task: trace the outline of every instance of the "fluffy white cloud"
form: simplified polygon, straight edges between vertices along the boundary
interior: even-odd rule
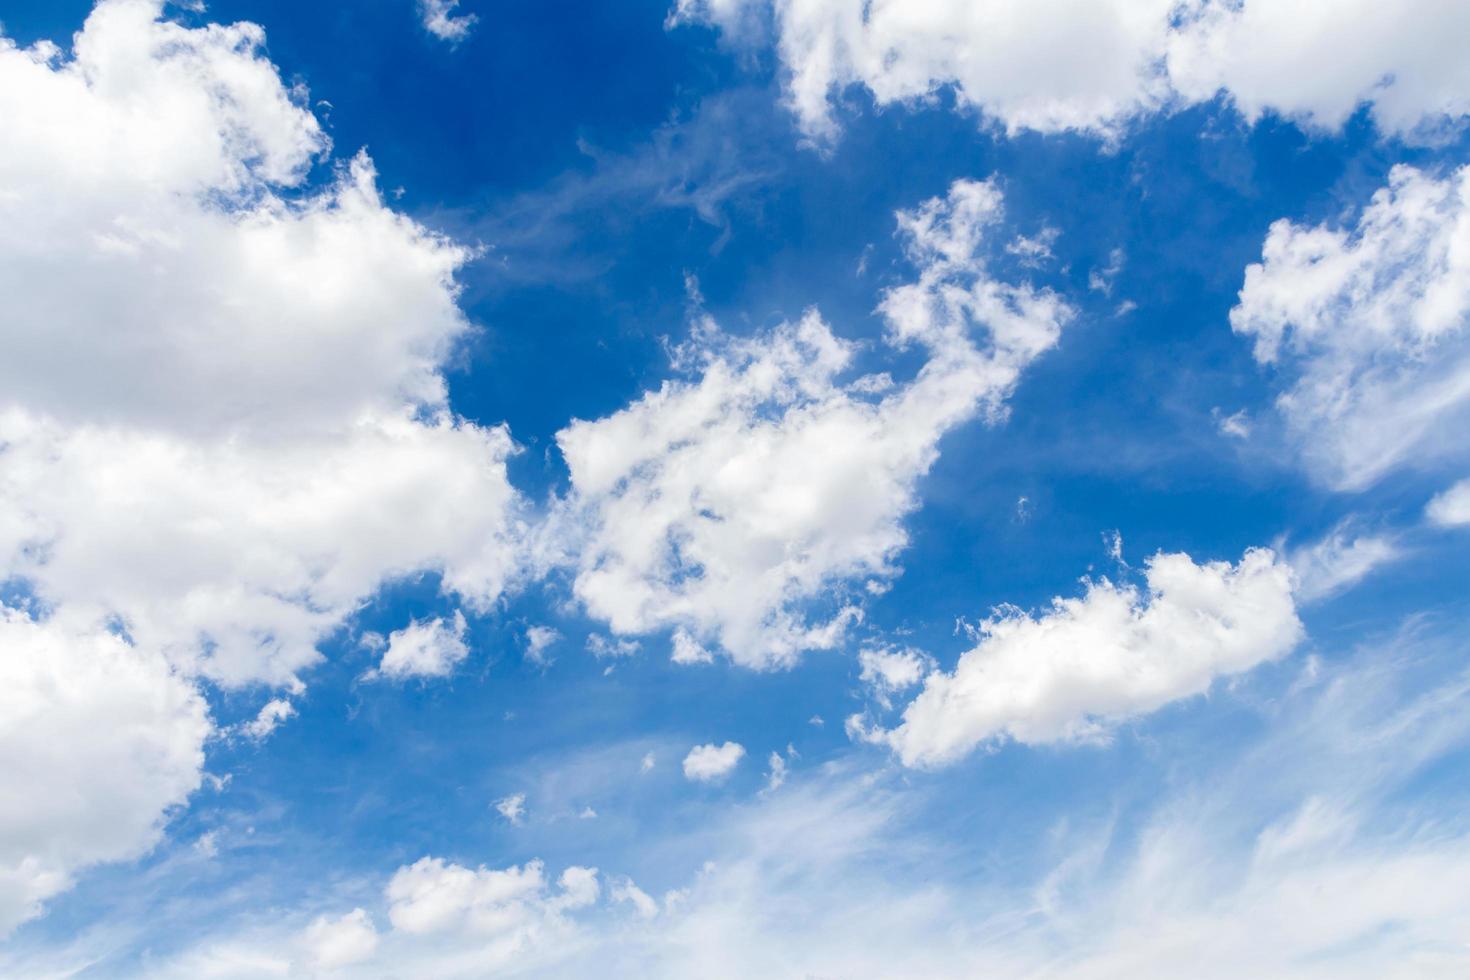
[[[860,680],[871,689],[880,702],[887,706],[893,695],[921,682],[934,667],[933,659],[919,651],[911,649],[888,649],[872,647],[866,647],[859,651]]]
[[[533,663],[544,666],[549,665],[551,661],[547,651],[562,639],[562,634],[554,628],[543,626],[532,626],[525,631],[526,649],[525,658]]]
[[[159,838],[165,811],[182,803],[201,785],[204,741],[212,730],[202,698],[157,653],[133,647],[115,634],[61,614],[39,622],[23,611],[0,606],[0,782],[6,789],[0,796],[0,936],[40,911],[40,903],[70,886],[72,873],[97,862],[127,859],[143,853]]]
[[[261,709],[256,718],[242,726],[243,732],[252,739],[261,740],[267,738],[283,722],[294,716],[297,712],[291,701],[283,698],[269,700]]]
[[[478,18],[472,14],[457,15],[453,12],[459,7],[460,0],[419,0],[419,10],[424,28],[439,39],[456,43],[466,38]]]
[[[600,890],[596,869],[575,866],[565,869],[553,890],[539,861],[502,869],[470,868],[427,857],[396,872],[384,892],[390,904],[388,915],[395,929],[410,934],[461,932],[494,939],[512,949],[534,942],[541,932],[559,928],[563,912],[588,906],[596,902]]]
[[[680,628],[673,633],[671,640],[672,648],[671,661],[678,664],[687,665],[712,662],[714,658],[707,648],[702,645],[686,629]]]
[[[1432,523],[1446,527],[1470,525],[1470,478],[1459,482],[1433,498],[1426,509],[1426,515]]]
[[[711,743],[693,747],[683,761],[683,771],[686,778],[694,781],[709,782],[721,780],[730,774],[739,764],[746,754],[744,747],[738,743],[728,741],[719,746]]]
[[[1348,0],[1329,6],[1313,0],[868,0],[678,0],[671,19],[712,23],[743,42],[761,35],[751,27],[771,12],[788,101],[808,139],[827,143],[839,131],[833,106],[850,86],[863,86],[878,105],[929,101],[949,87],[961,105],[973,107],[1011,132],[1082,130],[1111,136],[1137,114],[1213,98],[1222,90],[1251,121],[1270,110],[1322,127],[1338,126],[1363,102],[1371,102],[1375,121],[1387,132],[1426,136],[1470,110],[1470,72],[1452,39],[1470,28],[1470,11],[1442,0],[1407,0],[1390,8],[1370,0]]]
[[[321,969],[332,970],[359,963],[370,958],[379,946],[379,935],[368,913],[362,907],[338,917],[320,916],[304,931],[301,938],[308,951],[308,957],[313,965]]]
[[[10,688],[54,699],[52,711],[14,713],[39,735],[34,759],[57,755],[55,764],[21,766],[6,783],[40,822],[0,828],[0,849],[17,861],[3,901],[22,914],[84,864],[134,855],[152,841],[161,815],[198,784],[199,748],[210,727],[191,684],[200,674],[230,686],[262,682],[293,687],[319,655],[315,647],[387,579],[434,570],[475,609],[492,604],[515,569],[516,498],[504,475],[509,435],[458,419],[449,411],[441,366],[470,326],[458,308],[454,274],[471,253],[393,212],[380,200],[370,160],[360,155],[313,190],[304,181],[330,147],[301,90],[287,86],[261,51],[263,32],[252,24],[190,28],[162,19],[162,0],[101,0],[75,37],[70,58],[49,42],[26,49],[0,38],[0,348],[0,574],[54,613],[26,643],[52,652],[6,658]],[[106,825],[82,834],[67,809],[109,814]],[[55,687],[52,663],[77,679]]]
[[[226,683],[287,682],[317,657],[313,645],[386,578],[434,568],[475,604],[494,600],[511,568],[507,433],[457,420],[448,411],[439,366],[468,326],[457,306],[453,274],[469,254],[383,206],[369,161],[360,156],[323,190],[286,199],[276,189],[297,184],[328,146],[316,121],[258,51],[263,35],[254,25],[189,29],[158,19],[161,4],[149,0],[103,0],[77,36],[71,61],[52,48],[0,47],[0,109],[9,135],[0,150],[0,292],[3,298],[0,424],[0,565],[50,602],[123,621],[134,641]]]
[[[986,742],[1006,737],[1032,744],[1101,737],[1111,725],[1207,690],[1216,678],[1239,673],[1288,653],[1304,634],[1293,604],[1293,572],[1268,549],[1248,551],[1235,566],[1220,561],[1199,565],[1183,554],[1160,554],[1149,560],[1146,570],[1147,591],[1102,580],[1089,583],[1083,598],[1055,598],[1050,610],[1035,616],[1016,610],[1003,610],[982,625],[978,646],[962,655],[952,673],[933,671],[895,729],[867,733],[866,737],[892,746],[906,766],[936,766],[952,762]]]
[[[1311,0],[1195,0],[1177,29],[1170,32],[1167,53],[1168,75],[1178,97],[1190,101],[1206,100],[1222,90],[1251,122],[1268,111],[1299,119],[1314,127],[1337,128],[1366,102],[1381,131],[1408,137],[1434,138],[1443,127],[1470,112],[1470,69],[1451,39],[1470,29],[1470,8],[1442,0],[1402,0],[1391,7],[1369,0],[1338,0],[1330,5]]]
[[[990,233],[1002,221],[1002,195],[991,182],[959,181],[947,193],[897,217],[919,279],[886,293],[881,307],[893,347],[920,346],[929,357],[913,381],[885,391],[868,377],[845,381],[854,346],[836,336],[816,312],[754,339],[731,339],[705,320],[676,358],[676,366],[699,368],[696,380],[672,381],[604,420],[575,422],[556,437],[570,469],[572,493],[564,505],[562,533],[576,569],[574,591],[589,611],[621,635],[682,628],[689,641],[717,645],[740,664],[760,668],[789,666],[803,650],[833,647],[860,612],[856,597],[844,599],[844,584],[895,574],[891,559],[907,543],[901,520],[914,509],[916,484],[934,461],[941,435],[980,414],[997,421],[1025,365],[1054,344],[1072,309],[1049,291],[994,281],[985,270]],[[830,604],[814,624],[806,607],[819,600]]]
[[[451,621],[440,617],[425,621],[414,620],[406,627],[391,633],[379,666],[374,673],[379,676],[395,679],[414,677],[447,677],[458,664],[467,658],[469,651],[464,641],[467,630],[467,624],[462,612],[457,609]]]
[[[425,568],[443,568],[446,586],[477,603],[496,597],[515,558],[508,540],[514,495],[504,477],[503,459],[510,446],[505,432],[442,419],[427,423],[403,417],[362,421],[331,439],[206,441],[96,424],[70,427],[21,412],[0,412],[0,570],[27,580],[48,601],[123,620],[136,643],[163,650],[172,662],[232,685],[261,680],[284,684],[319,658],[314,646],[385,579]]]
[[[1441,179],[1408,166],[1397,166],[1352,228],[1303,227],[1284,220],[1274,223],[1265,241],[1262,263],[1250,265],[1230,322],[1236,331],[1253,339],[1256,360],[1278,366],[1291,384],[1277,402],[1307,461],[1324,480],[1342,489],[1362,489],[1394,467],[1466,455],[1462,433],[1470,414],[1470,167]]]

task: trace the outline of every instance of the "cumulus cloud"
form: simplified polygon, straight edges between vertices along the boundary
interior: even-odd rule
[[[511,441],[503,429],[479,427],[451,415],[439,367],[470,326],[456,304],[455,271],[471,254],[384,207],[367,157],[359,156],[318,192],[293,190],[329,147],[318,124],[259,51],[264,34],[252,24],[191,29],[159,19],[161,4],[147,0],[103,0],[89,17],[67,61],[52,47],[0,47],[0,113],[8,120],[0,171],[10,192],[0,199],[0,340],[7,350],[0,372],[0,566],[50,603],[122,620],[135,643],[164,651],[172,663],[229,684],[289,682],[316,659],[315,644],[387,578],[433,569],[474,604],[494,601],[511,569],[512,493],[503,472]]]
[[[750,339],[729,337],[706,319],[676,356],[676,365],[697,372],[692,379],[671,381],[606,419],[575,422],[556,436],[572,477],[558,532],[575,570],[574,591],[590,613],[619,634],[641,634],[672,628],[755,669],[790,666],[804,650],[833,647],[861,614],[860,597],[844,595],[846,584],[895,575],[892,558],[907,543],[902,521],[917,505],[916,486],[937,455],[937,442],[947,431],[978,416],[998,422],[1024,367],[1054,344],[1073,310],[1051,291],[996,281],[986,272],[991,234],[1003,217],[1002,195],[994,183],[962,180],[944,195],[898,215],[899,228],[919,277],[886,293],[881,306],[892,348],[919,347],[928,357],[911,382],[877,393],[860,378],[847,381],[855,345],[838,337],[816,311]],[[687,656],[698,658],[690,643],[676,640]]]
[[[1365,101],[1384,132],[1430,137],[1470,110],[1470,72],[1450,38],[1470,28],[1470,12],[1435,0],[1411,0],[1388,9],[1372,0],[1349,0],[1327,9],[1312,0],[1113,0],[994,0],[982,3],[952,0],[678,0],[671,19],[715,24],[740,44],[764,40],[765,33],[749,29],[769,15],[774,24],[787,101],[807,139],[827,144],[839,133],[836,106],[850,87],[861,86],[878,105],[932,103],[944,89],[1008,131],[1083,131],[1111,137],[1139,115],[1226,95],[1250,121],[1269,110],[1318,127],[1337,127]]]
[[[185,801],[202,783],[203,744],[211,729],[204,702],[192,685],[178,676],[158,653],[131,645],[114,633],[62,615],[38,621],[22,610],[0,606],[0,783],[7,788],[0,801],[0,936],[40,912],[42,901],[68,888],[75,872],[94,863],[137,857],[159,840],[165,811]]]
[[[933,659],[918,650],[866,647],[859,651],[860,679],[874,694],[885,707],[890,704],[892,696],[920,683],[934,667]]]
[[[464,641],[467,630],[466,619],[457,609],[452,619],[436,618],[425,621],[414,620],[406,627],[391,633],[387,641],[387,646],[375,675],[392,679],[403,679],[411,677],[447,677],[458,664],[467,658],[469,651]]]
[[[417,935],[460,933],[498,941],[508,952],[537,940],[542,933],[558,929],[564,912],[589,906],[597,900],[600,890],[596,869],[571,866],[558,877],[555,888],[547,881],[543,863],[536,861],[503,869],[469,868],[428,857],[395,872],[385,891],[389,918],[395,930]]]
[[[683,771],[686,778],[693,781],[706,782],[714,782],[724,779],[737,767],[746,754],[744,747],[738,743],[727,741],[721,745],[707,744],[693,747],[683,761]]]
[[[1433,498],[1426,508],[1426,515],[1431,522],[1442,527],[1449,527],[1470,525],[1470,478],[1459,482]]]
[[[455,15],[454,11],[459,7],[460,0],[419,0],[419,10],[424,28],[439,39],[455,43],[465,39],[478,19],[474,14]]]
[[[199,748],[210,729],[193,680],[300,687],[299,674],[320,658],[316,647],[388,579],[429,571],[476,609],[493,603],[516,568],[517,499],[505,476],[509,434],[455,417],[440,368],[471,327],[457,305],[456,272],[473,254],[385,207],[366,155],[342,163],[313,189],[305,181],[331,148],[300,87],[288,87],[263,53],[264,32],[252,23],[191,28],[164,19],[162,0],[101,0],[74,39],[70,57],[48,41],[26,49],[0,37],[0,186],[0,576],[53,614],[37,624],[7,609],[8,648],[47,652],[6,657],[10,688],[56,702],[38,715],[16,711],[38,735],[34,760],[58,753],[54,765],[28,763],[7,776],[7,787],[40,822],[4,828],[0,848],[14,860],[4,899],[12,921],[64,886],[73,868],[136,854],[155,839],[159,818],[199,783]],[[109,814],[106,826],[77,830],[79,817],[49,807]],[[53,689],[52,663],[76,677]]]
[[[932,671],[894,729],[867,732],[865,737],[890,745],[907,766],[936,766],[950,763],[985,743],[1007,738],[1030,744],[1102,738],[1111,726],[1174,701],[1207,691],[1215,679],[1242,672],[1288,653],[1304,635],[1295,611],[1292,570],[1269,549],[1248,550],[1239,563],[1214,562],[1198,565],[1185,554],[1159,554],[1148,561],[1145,572],[1146,590],[1102,580],[1089,582],[1082,598],[1055,598],[1050,609],[1036,615],[1005,608],[980,626],[980,643],[961,656],[953,672]]]
[[[672,646],[671,661],[678,664],[687,665],[712,662],[714,658],[708,649],[701,644],[685,629],[679,628],[673,634],[671,640]]]
[[[1277,402],[1309,465],[1323,480],[1340,489],[1362,489],[1394,468],[1466,455],[1461,434],[1470,417],[1470,175],[1469,167],[1440,179],[1413,167],[1397,166],[1351,228],[1305,227],[1284,220],[1274,223],[1265,241],[1262,261],[1248,267],[1238,304],[1231,312],[1232,328],[1253,340],[1256,360],[1277,367],[1288,386]]]

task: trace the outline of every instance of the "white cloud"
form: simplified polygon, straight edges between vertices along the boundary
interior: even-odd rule
[[[509,823],[513,825],[520,825],[523,821],[525,813],[525,805],[526,797],[524,793],[516,793],[496,801],[494,807],[501,816]]]
[[[1388,7],[1370,0],[1346,0],[1328,7],[1314,0],[1002,0],[678,0],[672,20],[711,22],[742,43],[763,39],[749,27],[769,10],[774,20],[787,100],[808,140],[828,144],[840,131],[834,108],[850,86],[863,86],[879,106],[929,104],[945,89],[1010,132],[1079,130],[1112,137],[1137,115],[1210,99],[1221,91],[1252,121],[1268,110],[1320,127],[1337,127],[1363,102],[1371,103],[1374,119],[1385,132],[1428,137],[1470,109],[1470,72],[1452,40],[1470,30],[1470,11],[1438,0],[1410,0]]]
[[[1054,598],[1051,609],[1037,616],[1005,609],[980,626],[980,643],[961,657],[953,673],[933,672],[894,730],[869,732],[867,737],[890,745],[907,766],[935,766],[950,763],[989,741],[1006,738],[1033,744],[1100,737],[1114,724],[1208,690],[1215,678],[1236,674],[1288,653],[1303,636],[1292,597],[1292,572],[1270,550],[1249,550],[1236,566],[1218,561],[1199,566],[1184,554],[1158,554],[1146,566],[1147,591],[1102,580],[1088,583],[1083,598]]]
[[[1370,0],[1339,0],[1329,6],[1312,0],[1207,0],[1169,36],[1168,69],[1177,96],[1188,101],[1207,100],[1223,89],[1250,122],[1271,111],[1326,129],[1338,128],[1366,102],[1379,129],[1399,136],[1433,138],[1446,123],[1470,112],[1470,69],[1449,39],[1470,30],[1470,8],[1437,0],[1401,0],[1390,8]]]
[[[212,730],[203,700],[158,654],[131,646],[115,635],[60,614],[41,622],[16,609],[0,606],[0,782],[6,789],[0,796],[0,936],[39,913],[43,901],[69,887],[74,872],[99,862],[129,859],[145,853],[160,837],[165,811],[184,802],[201,785],[204,741]]]
[[[564,870],[553,891],[538,860],[504,869],[473,869],[427,857],[397,871],[384,891],[389,904],[388,915],[395,929],[409,934],[426,935],[459,932],[500,940],[509,950],[534,942],[543,931],[556,929],[564,912],[594,904],[600,892],[596,869],[573,866]]]
[[[739,764],[746,754],[743,746],[737,743],[727,741],[721,745],[707,744],[693,747],[683,761],[683,771],[686,778],[693,781],[708,782],[718,781],[728,776]]]
[[[672,635],[672,650],[671,659],[674,663],[686,665],[713,662],[713,657],[710,652],[683,628],[678,628]]]
[[[1459,482],[1433,498],[1426,508],[1426,516],[1434,524],[1445,527],[1470,525],[1470,478]]]
[[[551,660],[547,653],[550,648],[562,639],[562,634],[554,628],[543,626],[532,626],[525,631],[526,647],[526,659],[533,663],[543,666],[549,665]]]
[[[816,311],[754,339],[731,339],[705,320],[676,358],[676,366],[699,368],[696,380],[668,382],[626,408],[596,422],[577,421],[557,435],[573,483],[557,531],[577,570],[573,589],[590,613],[624,635],[681,627],[692,641],[719,647],[738,663],[755,668],[789,667],[804,650],[833,647],[860,613],[861,596],[844,596],[844,584],[896,574],[891,558],[907,543],[902,521],[916,507],[915,486],[933,462],[941,435],[978,415],[998,421],[1024,366],[1054,344],[1072,309],[1048,291],[994,281],[985,271],[989,235],[1002,218],[1001,192],[990,182],[957,181],[946,195],[897,216],[919,279],[886,293],[881,307],[892,347],[919,346],[929,357],[914,380],[879,397],[839,379],[850,366],[854,345],[835,336]],[[817,623],[808,618],[815,602],[824,602]]]
[[[455,15],[454,11],[459,7],[460,0],[419,0],[419,9],[424,28],[439,39],[455,43],[465,39],[478,19],[474,14]]]
[[[586,647],[597,659],[614,659],[630,657],[634,655],[641,649],[641,645],[636,641],[624,639],[611,639],[601,634],[594,633],[587,636]]]
[[[318,657],[314,647],[386,579],[421,571],[442,571],[446,587],[477,606],[492,603],[515,568],[515,496],[505,478],[508,434],[456,419],[447,407],[441,365],[470,327],[456,304],[455,272],[471,254],[384,207],[369,160],[360,155],[320,192],[294,190],[328,145],[317,122],[258,51],[264,34],[252,24],[191,29],[157,19],[162,5],[151,0],[103,0],[77,36],[71,62],[53,50],[0,46],[0,113],[7,121],[0,176],[9,192],[0,198],[0,344],[0,574],[24,579],[45,601],[103,621],[119,618],[136,644],[225,684],[289,684]]]
[[[645,774],[653,770],[656,764],[656,757],[654,752],[650,751],[643,756],[640,762],[640,774]]]
[[[371,958],[379,945],[379,935],[368,913],[361,907],[338,917],[321,916],[305,929],[301,938],[312,964],[321,969],[332,970],[360,963]]]
[[[871,689],[874,694],[885,707],[890,703],[892,696],[921,682],[926,674],[934,668],[933,659],[919,651],[911,649],[893,649],[866,647],[859,651],[860,680]]]
[[[1222,435],[1238,439],[1246,439],[1250,437],[1252,425],[1248,413],[1243,408],[1227,416],[1217,409],[1212,412],[1216,419],[1218,429]]]
[[[262,740],[272,734],[279,725],[296,714],[296,709],[290,700],[278,698],[269,701],[261,708],[256,718],[242,726],[243,732],[249,737],[256,740]]]
[[[1382,565],[1400,558],[1403,552],[1393,537],[1385,534],[1356,534],[1352,522],[1344,521],[1318,542],[1291,552],[1288,559],[1297,578],[1297,594],[1304,602],[1322,599],[1347,589],[1356,584]]]
[[[440,618],[424,621],[412,620],[409,625],[390,634],[385,652],[374,675],[396,679],[415,677],[447,677],[458,664],[467,658],[469,651],[464,641],[468,626],[462,612],[457,609],[452,620]]]
[[[1274,223],[1265,241],[1262,262],[1250,266],[1230,323],[1237,332],[1253,338],[1255,358],[1263,364],[1278,365],[1290,384],[1277,403],[1311,468],[1327,482],[1341,489],[1362,489],[1395,467],[1466,455],[1461,435],[1470,413],[1470,168],[1440,179],[1408,166],[1398,166],[1352,228],[1303,227],[1284,220]]]
[[[200,747],[212,729],[192,683],[200,676],[234,687],[258,682],[300,689],[299,673],[320,658],[315,646],[389,579],[430,571],[476,608],[493,603],[516,568],[516,497],[504,476],[509,434],[455,418],[440,368],[471,327],[459,309],[454,275],[472,254],[385,207],[366,155],[345,163],[317,190],[302,184],[330,147],[300,88],[284,85],[254,24],[190,28],[163,19],[160,0],[101,0],[74,39],[70,59],[47,41],[26,50],[0,38],[0,334],[0,575],[54,613],[42,625],[5,611],[15,719],[26,720],[7,744],[30,747],[5,782],[31,815],[0,828],[5,880],[1,929],[30,914],[81,866],[138,855],[156,839],[161,818],[199,784]]]
[[[761,793],[765,795],[775,792],[785,783],[788,775],[789,765],[786,759],[778,752],[772,751],[768,758],[768,771],[765,775],[766,784]]]

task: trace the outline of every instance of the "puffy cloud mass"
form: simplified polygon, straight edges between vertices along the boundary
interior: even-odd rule
[[[464,641],[467,624],[462,612],[456,611],[451,621],[439,618],[426,621],[414,621],[408,626],[390,634],[385,651],[376,672],[378,676],[399,679],[415,676],[432,677],[447,676],[470,653]]]
[[[114,633],[61,615],[38,621],[25,612],[0,606],[0,784],[7,788],[0,796],[0,936],[40,911],[40,902],[69,887],[73,872],[93,863],[137,857],[158,839],[165,810],[184,801],[202,782],[203,742],[211,729],[204,704],[191,684],[177,676],[157,653],[132,646]]]
[[[1304,634],[1293,603],[1293,572],[1271,551],[1258,548],[1247,552],[1235,566],[1220,561],[1198,565],[1185,554],[1158,554],[1147,563],[1145,590],[1104,580],[1089,583],[1082,598],[1054,598],[1051,609],[1036,615],[1007,609],[982,624],[979,644],[961,656],[953,672],[933,671],[894,729],[868,732],[866,737],[890,745],[907,766],[934,766],[952,762],[986,742],[1007,737],[1030,744],[1095,738],[1105,735],[1110,725],[1154,710],[1170,702],[1207,691],[1215,678],[1236,674],[1288,653]]]
[[[816,311],[754,339],[729,338],[705,320],[675,362],[698,373],[692,380],[672,381],[608,418],[573,423],[556,437],[570,469],[572,489],[563,514],[579,600],[620,635],[675,629],[688,661],[699,644],[717,645],[739,663],[756,668],[788,666],[804,650],[832,647],[861,612],[854,598],[842,599],[844,583],[894,574],[891,558],[907,543],[901,520],[916,507],[916,485],[936,458],[938,440],[950,429],[979,415],[998,420],[1023,368],[1055,343],[1072,310],[1051,291],[995,281],[985,266],[990,233],[1002,219],[1002,195],[992,182],[957,181],[947,194],[897,217],[919,278],[886,293],[881,308],[893,347],[919,346],[928,359],[912,382],[892,387],[883,375],[847,379],[855,345],[836,336]],[[820,622],[808,619],[809,605],[828,602]]]
[[[34,829],[5,827],[0,846],[20,871],[0,883],[0,905],[21,910],[62,885],[69,868],[135,853],[154,839],[158,817],[198,784],[199,751],[210,727],[192,691],[192,678],[294,686],[319,655],[315,647],[387,579],[433,570],[474,609],[495,601],[515,567],[516,497],[504,475],[509,435],[453,416],[440,367],[470,326],[459,309],[454,274],[472,254],[385,207],[369,159],[359,155],[312,188],[306,179],[330,148],[318,122],[261,52],[263,32],[252,24],[190,28],[163,19],[161,0],[101,0],[66,55],[48,41],[26,49],[0,37],[0,348],[0,576],[53,614],[44,623],[13,627],[49,653],[7,657],[8,687],[55,699],[55,710],[20,716],[50,737],[43,745],[76,765],[26,763],[5,778],[11,795],[38,814]],[[63,814],[50,819],[40,799],[111,815],[98,834],[73,832]],[[53,662],[81,680],[50,690]],[[105,760],[98,790],[87,759]],[[112,779],[136,788],[107,798]],[[94,716],[89,724],[67,722],[74,711]],[[91,745],[106,730],[110,746]]]
[[[746,754],[744,747],[738,743],[726,741],[723,745],[708,744],[696,746],[690,750],[683,762],[683,772],[687,779],[702,782],[714,782],[728,776],[739,764]]]
[[[790,106],[807,138],[829,142],[839,131],[833,106],[850,86],[862,86],[879,105],[930,101],[944,88],[1011,132],[1081,130],[1110,136],[1138,114],[1209,99],[1222,92],[1251,120],[1270,110],[1320,127],[1336,127],[1366,101],[1383,131],[1427,137],[1470,109],[1470,72],[1452,39],[1470,29],[1470,9],[1438,0],[1407,0],[1391,7],[1368,0],[1326,4],[1308,0],[891,0],[677,0],[673,19],[711,23],[744,42],[760,35],[765,13],[771,13]]]
[[[257,51],[263,36],[253,25],[188,29],[158,19],[159,4],[142,0],[104,0],[78,35],[70,62],[49,47],[0,49],[0,115],[8,119],[0,175],[9,192],[0,199],[0,339],[6,350],[0,381],[0,564],[51,602],[123,619],[133,640],[226,683],[286,682],[316,658],[314,645],[385,578],[433,567],[474,603],[494,600],[511,566],[507,434],[453,418],[438,367],[468,325],[457,308],[453,274],[468,253],[385,208],[375,189],[371,164],[360,156],[323,190],[286,201],[274,189],[297,184],[327,145],[318,126]]]
[[[1465,456],[1464,428],[1470,416],[1470,167],[1440,179],[1408,166],[1398,166],[1351,228],[1305,227],[1284,220],[1274,223],[1265,241],[1262,262],[1250,266],[1230,321],[1236,331],[1253,339],[1256,360],[1278,367],[1289,385],[1278,404],[1309,465],[1326,482],[1343,489],[1361,489],[1395,467]]]
[[[601,892],[596,869],[573,866],[564,871],[552,889],[539,860],[503,869],[471,869],[435,858],[426,858],[398,870],[384,892],[390,904],[388,915],[395,929],[408,934],[464,933],[498,941],[510,951],[535,941],[542,933],[563,927],[562,913],[593,904]]]

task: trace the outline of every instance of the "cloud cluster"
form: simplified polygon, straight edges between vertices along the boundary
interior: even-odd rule
[[[1221,92],[1251,121],[1270,111],[1319,127],[1337,127],[1365,101],[1384,132],[1430,138],[1470,109],[1470,73],[1450,38],[1470,28],[1470,11],[1434,0],[1414,0],[1387,8],[1370,0],[1351,0],[1328,8],[1309,0],[992,0],[677,0],[672,20],[714,23],[739,43],[762,37],[765,18],[772,20],[789,104],[806,138],[823,145],[839,134],[835,105],[851,86],[862,86],[879,106],[933,101],[943,89],[1012,133],[1080,131],[1113,137],[1138,115],[1213,98]]]
[[[161,0],[101,0],[76,36],[69,58],[47,41],[25,49],[0,38],[0,186],[0,575],[47,614],[4,608],[7,626],[45,655],[9,657],[12,688],[55,699],[54,751],[78,762],[41,768],[19,761],[3,775],[16,799],[90,802],[90,812],[120,811],[97,841],[66,832],[63,818],[6,836],[0,847],[54,883],[81,864],[134,853],[154,839],[158,818],[197,784],[207,722],[190,680],[298,686],[300,672],[320,658],[315,647],[387,579],[432,570],[476,609],[493,604],[515,568],[516,497],[505,476],[509,434],[459,419],[449,410],[441,367],[470,326],[457,305],[456,271],[472,254],[385,207],[369,160],[360,154],[315,189],[306,179],[330,148],[318,122],[260,51],[264,32],[252,24],[191,28],[163,19]],[[16,877],[0,887],[0,904],[28,910],[38,890]],[[70,664],[79,686],[45,691],[51,664]],[[75,712],[120,713],[137,712],[110,725],[64,722]],[[135,782],[123,805],[102,805],[113,779]],[[98,751],[111,760],[98,788],[86,783]],[[90,695],[90,677],[134,699],[116,706],[105,690]],[[115,727],[116,748],[92,744]]]
[[[542,929],[555,927],[562,912],[588,906],[597,900],[600,890],[596,869],[572,866],[563,871],[553,891],[540,861],[504,869],[468,868],[436,858],[426,858],[398,870],[385,888],[389,918],[395,929],[409,934],[422,935],[461,931],[497,940],[513,948],[531,942]]]
[[[1051,291],[997,281],[986,270],[990,234],[1003,215],[1002,195],[994,183],[964,180],[897,219],[919,278],[886,293],[881,306],[892,347],[921,347],[928,359],[911,382],[894,387],[878,376],[847,379],[855,345],[836,336],[816,312],[751,339],[729,338],[706,320],[676,359],[699,372],[691,381],[672,381],[610,417],[573,423],[556,436],[572,477],[564,518],[576,594],[588,611],[622,635],[676,628],[680,661],[701,660],[701,644],[717,645],[738,663],[757,668],[790,666],[803,650],[833,647],[861,611],[855,599],[841,600],[843,585],[893,575],[892,557],[907,543],[902,521],[917,505],[916,485],[932,464],[942,435],[978,415],[997,421],[1024,367],[1054,344],[1073,310]],[[836,596],[818,623],[809,620],[808,607]]]
[[[1264,243],[1262,262],[1250,266],[1230,323],[1237,332],[1253,339],[1256,360],[1279,368],[1288,386],[1277,402],[1309,465],[1323,480],[1340,489],[1362,489],[1394,468],[1465,457],[1462,434],[1470,413],[1470,167],[1441,178],[1411,167],[1397,166],[1351,228],[1305,227],[1284,220],[1274,223]]]
[[[1236,565],[1216,561],[1199,565],[1183,554],[1161,554],[1150,559],[1145,570],[1146,590],[1102,580],[1089,582],[1082,598],[1055,598],[1050,609],[1035,615],[1012,609],[1003,610],[980,626],[980,643],[961,656],[953,672],[932,671],[895,728],[864,732],[864,737],[891,746],[905,765],[930,767],[950,763],[986,743],[1005,738],[1031,744],[1104,738],[1110,727],[1179,699],[1206,692],[1217,678],[1236,674],[1288,653],[1304,635],[1294,607],[1292,570],[1268,549],[1249,550]]]

